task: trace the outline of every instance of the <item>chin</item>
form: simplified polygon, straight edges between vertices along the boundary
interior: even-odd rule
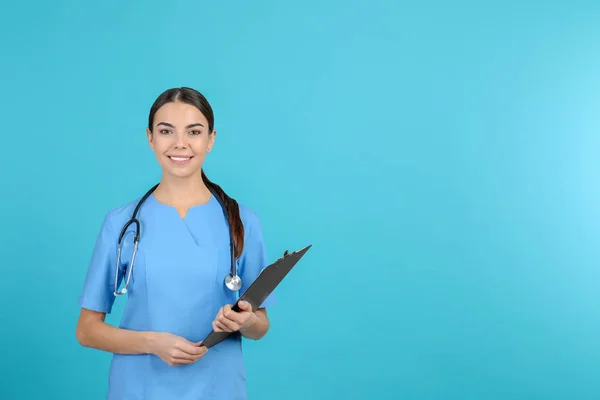
[[[180,178],[186,178],[194,176],[199,174],[201,169],[197,168],[176,169],[170,168],[166,168],[165,170],[167,173],[169,175]]]

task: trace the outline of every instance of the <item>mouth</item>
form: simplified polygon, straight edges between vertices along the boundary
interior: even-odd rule
[[[173,163],[177,165],[184,165],[188,164],[193,157],[194,156],[167,156],[171,161]]]

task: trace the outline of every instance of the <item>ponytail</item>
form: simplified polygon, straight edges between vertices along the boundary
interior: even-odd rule
[[[205,174],[203,168],[201,174],[205,184],[220,197],[226,210],[228,216],[235,252],[234,256],[238,259],[241,255],[244,247],[244,227],[240,217],[239,206],[236,200],[230,197],[224,192],[220,186],[210,181]]]

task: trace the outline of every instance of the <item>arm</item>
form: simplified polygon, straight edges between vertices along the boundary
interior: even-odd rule
[[[76,329],[76,336],[79,343],[85,347],[93,348],[116,354],[154,354],[170,365],[180,365],[192,363],[200,359],[206,353],[207,348],[199,343],[193,343],[184,338],[165,332],[145,332],[113,327],[105,322],[105,315],[111,311],[115,297],[112,290],[113,285],[117,285],[123,278],[123,270],[122,265],[118,272],[115,283],[115,272],[113,268],[116,262],[117,239],[119,231],[115,229],[111,221],[111,213],[107,213],[95,246],[85,279],[83,289],[79,298],[80,314]],[[124,247],[125,252],[129,250]]]
[[[267,313],[265,308],[260,308],[256,310],[256,311],[250,319],[252,322],[246,327],[240,328],[240,332],[245,338],[256,340],[260,339],[266,335],[270,326],[270,322],[268,318]]]
[[[115,283],[115,268],[117,248],[117,241],[119,232],[114,226],[111,220],[111,213],[107,213],[105,217],[89,264],[82,291],[78,302],[81,309],[76,329],[76,337],[79,343],[85,347],[89,347],[114,353],[131,354],[146,354],[151,352],[150,345],[152,334],[147,332],[137,332],[113,327],[105,322],[106,314],[111,311],[115,298],[111,289]],[[123,279],[123,271],[122,266],[118,273],[116,285]],[[125,246],[124,250],[127,254],[131,249]]]
[[[117,328],[105,323],[105,313],[89,310],[82,307],[76,330],[76,338],[82,346],[93,348],[117,354],[152,354],[159,357],[169,365],[174,366],[190,364],[199,360],[207,352],[207,348],[199,343],[192,343],[185,339],[167,332],[137,331]]]
[[[128,354],[149,354],[153,352],[152,347],[155,337],[154,332],[145,332],[129,330],[113,327],[105,322],[105,313],[89,310],[82,307],[76,329],[76,337],[79,343],[83,346],[97,349],[113,353]]]

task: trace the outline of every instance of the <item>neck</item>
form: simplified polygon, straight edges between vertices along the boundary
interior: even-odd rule
[[[198,173],[188,177],[183,178],[169,175],[163,173],[161,180],[154,193],[155,197],[161,202],[168,204],[175,205],[187,206],[206,203],[212,194],[202,179],[200,172]]]

